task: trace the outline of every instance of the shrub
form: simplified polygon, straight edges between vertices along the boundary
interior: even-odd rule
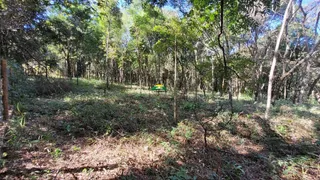
[[[37,78],[35,81],[35,87],[36,95],[40,96],[44,96],[56,94],[60,94],[71,91],[72,90],[72,86],[71,83],[65,80],[61,79],[52,79],[52,80],[41,78]]]
[[[184,103],[183,101],[182,108],[183,110],[190,111],[194,111],[196,109],[201,107],[201,104],[193,101],[185,101]]]
[[[14,104],[18,102],[23,98],[32,96],[36,95],[34,93],[34,88],[33,84],[34,82],[32,81],[25,75],[22,67],[14,61],[13,60],[9,60],[11,61],[8,61],[9,75],[8,74],[9,86],[9,98],[12,104]]]
[[[97,131],[99,134],[110,133],[112,130],[111,124],[111,120],[115,118],[116,113],[116,109],[111,105],[102,101],[94,100],[90,101],[85,101],[77,102],[71,110],[74,116],[79,120],[78,123],[80,124],[73,124],[75,125],[79,127],[79,126],[84,128],[85,129],[89,129],[93,131]]]
[[[8,75],[9,83],[9,96],[12,104],[13,103],[14,104],[18,102],[22,99],[26,97],[43,96],[51,95],[55,94],[59,94],[71,91],[72,89],[71,83],[63,79],[48,79],[41,76],[39,76],[35,78],[31,78],[26,75],[21,65],[20,65],[13,60],[10,60],[8,65],[9,69],[9,77]]]

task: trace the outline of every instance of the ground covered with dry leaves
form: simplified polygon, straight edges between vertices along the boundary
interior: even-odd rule
[[[72,91],[64,94],[48,96],[26,97],[14,105],[15,111],[5,138],[5,144],[1,160],[0,179],[180,179],[320,179],[320,105],[314,104],[295,105],[287,101],[277,101],[272,110],[272,117],[269,121],[263,120],[264,103],[254,103],[248,96],[242,96],[235,100],[234,105],[235,112],[231,121],[227,110],[228,104],[227,100],[222,97],[179,97],[179,122],[173,122],[173,98],[170,93],[157,95],[144,89],[142,93],[133,86],[114,86],[104,94],[99,86],[99,82],[82,80],[79,85],[75,85]]]

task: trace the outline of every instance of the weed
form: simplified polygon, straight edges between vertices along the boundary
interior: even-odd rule
[[[0,158],[0,167],[4,167],[7,161],[6,160],[6,159],[8,155],[6,152],[3,152]]]
[[[246,141],[244,138],[240,138],[237,144],[239,145],[243,145]]]
[[[171,147],[169,142],[161,142],[161,145],[165,148],[166,152],[170,152],[172,148]]]
[[[94,170],[93,168],[88,168],[90,169],[85,168],[82,170],[82,174],[83,173],[90,175]]]
[[[21,128],[22,128],[24,127],[26,122],[25,123],[26,118],[26,114],[23,109],[22,105],[19,101],[16,105],[16,113],[17,117],[16,117],[18,121]]]
[[[226,162],[225,166],[224,164],[223,172],[226,176],[231,178],[234,179],[241,179],[239,178],[245,174],[245,173],[242,166],[239,164],[235,162],[229,161],[230,162]]]
[[[40,140],[49,141],[53,141],[54,139],[53,135],[49,132],[43,132],[42,135],[40,135],[38,139]]]
[[[51,79],[37,78],[35,81],[35,85],[36,95],[41,96],[46,96],[56,94],[60,94],[68,92],[72,90],[72,86],[71,85],[68,81],[60,79]]]
[[[32,180],[36,180],[40,178],[36,175],[33,175],[29,178]]]
[[[317,160],[307,156],[297,156],[295,157],[289,156],[284,159],[277,160],[277,163],[280,168],[284,171],[282,171],[282,175],[287,178],[291,178],[294,179],[296,178],[305,179],[305,177],[310,169],[315,169],[319,168],[319,164],[318,164]]]
[[[192,111],[197,108],[197,104],[193,102],[191,102],[187,101],[182,104],[182,109],[186,110],[187,111]]]
[[[188,175],[188,170],[182,167],[181,166],[179,170],[178,168],[178,170],[171,173],[173,175],[169,176],[169,179],[171,180],[185,180],[196,179],[196,177],[192,178],[192,177]]]
[[[183,123],[185,122],[180,122],[179,124],[178,122],[178,127],[176,128],[173,127],[171,131],[170,132],[171,137],[178,136],[180,136],[186,139],[186,140],[190,140],[191,139],[193,135],[195,130],[191,127],[190,128],[191,124]]]
[[[105,126],[106,131],[105,129],[105,135],[107,135],[111,134],[112,130],[113,130],[112,125],[113,124],[109,123],[105,125],[106,127]]]
[[[79,121],[76,121],[79,123],[78,126],[85,127],[91,129],[92,131],[96,131],[100,134],[108,134],[111,132],[112,128],[110,121],[114,118],[117,111],[114,106],[111,106],[111,105],[98,100],[92,100],[88,101],[83,101],[79,103],[74,104],[72,109],[71,110],[73,114]]]
[[[154,144],[154,141],[152,137],[148,137],[147,140],[148,145],[150,145]]]
[[[33,80],[28,78],[24,72],[23,67],[18,63],[14,60],[12,58],[9,62],[8,60],[8,65],[10,69],[10,73],[14,74],[13,76],[9,75],[9,80],[10,86],[9,95],[11,103],[14,104],[20,101],[25,98],[30,97],[34,97],[35,95],[35,89],[34,82]]]
[[[147,112],[147,108],[141,104],[139,104],[139,110],[142,114],[143,113]]]
[[[63,153],[61,149],[59,148],[55,148],[53,152],[51,152],[51,155],[56,159],[62,156],[62,152]]]
[[[25,125],[25,113],[22,113],[20,110],[19,112],[20,116],[14,116],[9,122],[9,128],[6,134],[4,135],[8,138],[7,142],[15,148],[19,148],[22,144],[22,142],[26,141],[25,136],[25,130],[26,132]]]
[[[77,146],[72,146],[72,150],[75,151],[80,151],[81,149],[81,147]]]
[[[6,161],[5,159],[0,158],[0,166],[1,168],[5,167]]]
[[[289,128],[285,125],[277,125],[276,128],[277,132],[278,132],[282,135],[287,135],[288,129]]]

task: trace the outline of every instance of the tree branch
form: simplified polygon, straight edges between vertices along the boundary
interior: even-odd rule
[[[318,37],[314,45],[309,53],[295,65],[287,72],[282,75],[280,79],[281,81],[283,80],[292,73],[294,72],[296,68],[298,68],[301,64],[310,59],[313,55],[317,53],[319,51],[315,51],[315,50],[320,43],[320,38]]]

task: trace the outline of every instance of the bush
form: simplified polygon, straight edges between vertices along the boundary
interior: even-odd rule
[[[71,129],[77,128],[78,130],[80,126],[81,127],[88,130],[96,131],[100,134],[109,133],[112,131],[112,119],[116,118],[116,109],[111,105],[98,100],[94,100],[90,101],[85,101],[77,102],[71,110],[73,114],[78,120],[78,124],[73,124],[73,125]]]
[[[26,97],[43,96],[51,95],[55,94],[59,94],[71,91],[72,89],[71,83],[63,79],[47,79],[43,77],[40,76],[35,78],[31,78],[27,76],[24,72],[23,67],[17,63],[13,60],[9,61],[8,60],[9,74],[8,78],[9,80],[9,96],[12,104],[13,103],[14,104],[18,102],[22,99]]]
[[[14,61],[13,60],[9,60],[11,61],[8,61],[9,73],[8,77],[9,83],[9,98],[12,104],[14,104],[18,102],[22,99],[26,97],[31,97],[35,95],[34,92],[34,87],[33,85],[34,81],[32,81],[25,75],[22,67]]]
[[[36,95],[40,96],[44,96],[56,94],[61,94],[66,92],[70,92],[72,90],[72,86],[71,83],[65,80],[61,79],[52,79],[52,80],[41,78],[37,78],[35,81],[34,86],[35,84],[35,89]]]

